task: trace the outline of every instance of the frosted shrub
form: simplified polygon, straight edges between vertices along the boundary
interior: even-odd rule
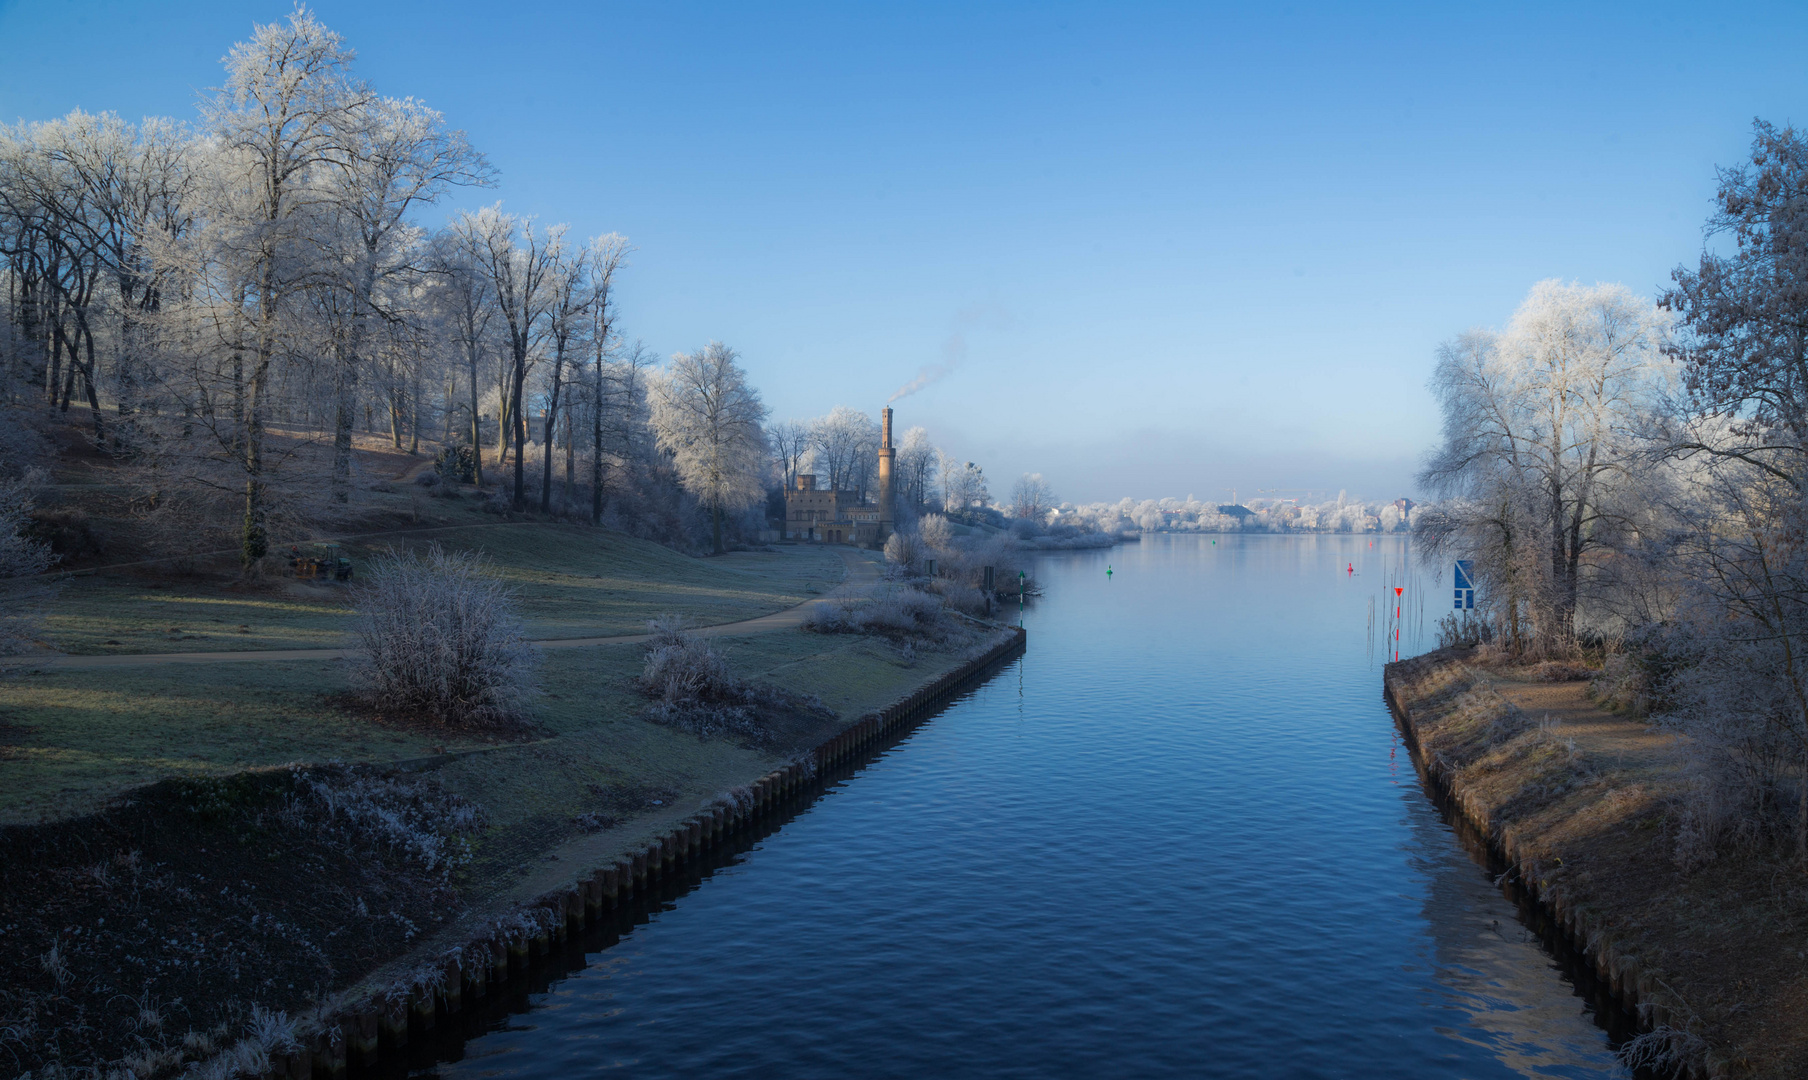
[[[896,571],[906,575],[913,575],[917,573],[924,557],[923,544],[915,534],[903,531],[899,531],[891,534],[887,539],[883,549],[888,575]]]
[[[940,597],[947,608],[973,616],[982,616],[986,610],[985,596],[982,590],[964,581],[942,579],[931,582],[928,587],[929,591]]]
[[[725,657],[689,630],[681,619],[668,615],[650,621],[642,673],[636,680],[637,690],[654,701],[645,714],[650,721],[684,730],[703,738],[734,737],[760,747],[775,742],[775,721],[786,714],[802,714],[817,719],[833,718],[835,714],[815,698],[799,695],[774,686],[737,679],[730,671]]]
[[[922,543],[934,552],[952,547],[954,538],[953,529],[947,518],[939,514],[929,514],[922,519],[919,526],[918,535]]]
[[[435,544],[424,555],[392,551],[376,560],[370,584],[361,591],[361,616],[355,629],[367,655],[362,675],[379,707],[426,714],[449,724],[513,725],[525,721],[537,651],[524,639],[511,590],[489,574],[483,558],[472,552],[448,553]]]
[[[1600,672],[1591,681],[1590,691],[1595,700],[1607,708],[1629,712],[1635,716],[1644,716],[1650,710],[1649,679],[1644,665],[1637,655],[1622,652],[1608,655]]]
[[[1767,642],[1743,642],[1726,638],[1704,641],[1694,635],[1671,639],[1696,651],[1662,680],[1655,724],[1687,735],[1676,743],[1689,768],[1689,782],[1677,804],[1677,864],[1686,871],[1698,869],[1729,849],[1769,846],[1785,839],[1794,829],[1802,798],[1799,750],[1789,724],[1796,715],[1784,671],[1765,662],[1775,657]],[[1655,657],[1659,667],[1673,663],[1681,650]]]
[[[740,683],[730,673],[725,658],[702,639],[689,632],[683,620],[667,615],[650,621],[647,627],[651,636],[646,646],[645,661],[638,685],[643,693],[669,706],[700,702],[721,702],[731,698],[740,690]]]
[[[1491,628],[1485,620],[1466,610],[1459,615],[1453,612],[1444,616],[1438,621],[1436,629],[1438,648],[1450,648],[1454,647],[1473,648],[1489,642],[1492,638]]]
[[[811,613],[806,628],[822,633],[848,633],[880,636],[896,641],[926,640],[940,641],[950,633],[942,601],[937,596],[912,588],[895,588],[874,599],[851,599],[820,604]]]

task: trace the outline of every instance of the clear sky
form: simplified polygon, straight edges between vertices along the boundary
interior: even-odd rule
[[[1752,118],[1806,120],[1808,5],[886,4],[653,4],[322,1],[315,12],[360,52],[359,72],[385,94],[421,98],[465,130],[501,171],[496,190],[461,193],[451,206],[495,201],[590,234],[617,230],[639,248],[620,292],[625,330],[662,355],[719,338],[738,348],[777,418],[818,415],[841,403],[873,411],[927,366],[948,374],[897,404],[900,425],[925,425],[946,448],[982,463],[1000,493],[1020,471],[1041,470],[1064,498],[1084,499],[1337,488],[1378,498],[1404,493],[1438,422],[1424,387],[1436,343],[1471,324],[1501,325],[1536,279],[1619,280],[1651,296],[1699,249],[1716,167],[1744,156]],[[0,0],[0,118],[38,120],[79,108],[189,118],[230,44],[290,10],[283,2],[163,4]]]

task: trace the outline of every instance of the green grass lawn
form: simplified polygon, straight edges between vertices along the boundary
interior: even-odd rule
[[[703,624],[737,621],[794,606],[833,587],[845,575],[845,565],[833,549],[803,546],[783,548],[781,553],[737,553],[700,560],[627,535],[576,526],[520,523],[458,527],[344,545],[357,566],[367,570],[371,556],[391,545],[418,545],[437,541],[452,549],[477,549],[489,557],[497,573],[516,588],[531,637],[579,637],[641,632],[648,618],[673,612]],[[47,642],[72,655],[342,647],[348,643],[356,590],[284,579],[249,589],[227,579],[167,578],[137,573],[84,576],[69,580],[47,616]]]
[[[218,775],[294,762],[345,761],[384,762],[480,748],[484,751],[441,770],[448,781],[489,807],[498,829],[563,830],[582,806],[596,806],[595,785],[653,785],[699,797],[758,774],[768,756],[722,741],[707,742],[638,719],[643,704],[628,684],[641,665],[640,645],[616,644],[551,650],[544,654],[533,742],[508,744],[476,735],[401,727],[360,719],[336,705],[336,696],[350,688],[351,666],[341,661],[205,664],[84,669],[23,669],[0,681],[0,824],[29,823],[90,812],[129,788],[175,775]],[[817,695],[849,720],[958,663],[954,655],[925,651],[907,668],[890,648],[868,639],[788,631],[711,639],[737,673]]]

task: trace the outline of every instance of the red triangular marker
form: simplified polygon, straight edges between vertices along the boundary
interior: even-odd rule
[[[1396,587],[1395,589],[1397,596],[1401,595],[1403,592],[1403,587]]]

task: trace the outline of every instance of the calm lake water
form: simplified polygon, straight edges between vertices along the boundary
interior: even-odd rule
[[[1347,537],[1159,537],[1107,551],[1044,556],[1038,568],[1048,594],[1025,614],[1029,652],[765,835],[573,954],[511,1002],[420,1049],[410,1075],[450,1077],[1403,1077],[1622,1077],[1605,1030],[1423,791],[1380,695],[1383,607],[1406,562],[1403,540]],[[1409,586],[1403,652],[1418,652],[1447,595],[1431,577]]]

